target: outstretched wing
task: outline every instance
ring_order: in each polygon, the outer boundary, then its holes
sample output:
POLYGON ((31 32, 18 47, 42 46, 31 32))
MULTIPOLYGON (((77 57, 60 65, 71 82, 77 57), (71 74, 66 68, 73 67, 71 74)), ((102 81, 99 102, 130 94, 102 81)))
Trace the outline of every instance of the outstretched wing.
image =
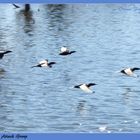
POLYGON ((32 66, 31 68, 37 67, 41 67, 41 64, 37 64, 39 65, 32 66))
POLYGON ((135 68, 137 67, 131 69, 132 71, 139 70, 140 70, 140 68, 135 68))
POLYGON ((70 54, 77 52, 75 51, 70 51, 70 54))
POLYGON ((2 59, 5 53, 6 54, 11 52, 13 51, 0 51, 0 59, 2 59))
POLYGON ((21 7, 15 4, 12 5, 16 8, 20 8, 21 7))
POLYGON ((57 64, 56 63, 56 62, 50 62, 49 65, 57 64))
POLYGON ((79 87, 83 84, 79 84, 79 85, 74 86, 74 88, 81 88, 79 87))
POLYGON ((49 65, 48 66, 51 68, 53 64, 56 64, 56 62, 51 62, 47 64, 49 65))
POLYGON ((87 84, 87 87, 93 86, 97 84, 94 83, 91 83, 87 84))

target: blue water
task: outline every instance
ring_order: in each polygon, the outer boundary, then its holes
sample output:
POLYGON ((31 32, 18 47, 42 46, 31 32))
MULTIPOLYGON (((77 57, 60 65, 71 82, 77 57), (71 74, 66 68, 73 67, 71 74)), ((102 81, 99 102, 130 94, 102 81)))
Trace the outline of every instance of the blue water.
MULTIPOLYGON (((126 132, 140 132, 140 77, 137 78, 124 76, 115 72, 126 67, 140 67, 140 4, 80 4, 52 5, 32 4, 30 12, 26 13, 23 11, 24 7, 22 4, 20 9, 16 9, 10 4, 0 4, 0 33, 0 49, 10 50, 14 51, 6 55, 0 62, 0 132, 85 132, 92 133, 96 132, 103 133, 126 132), (79 89, 74 89, 73 86, 83 83, 89 83, 92 82, 98 84, 91 88, 95 93, 88 94, 79 89), (54 61, 58 63, 51 68, 30 68, 41 60, 46 58, 50 61, 54 61), (64 45, 77 52, 66 57, 58 55, 61 47, 64 45)), ((135 74, 140 75, 139 70, 135 74)))

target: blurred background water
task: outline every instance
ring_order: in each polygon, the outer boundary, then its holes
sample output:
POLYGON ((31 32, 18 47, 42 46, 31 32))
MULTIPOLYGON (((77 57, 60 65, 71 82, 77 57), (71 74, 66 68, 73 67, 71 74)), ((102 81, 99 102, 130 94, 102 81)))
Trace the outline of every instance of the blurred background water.
MULTIPOLYGON (((118 132, 140 132, 140 78, 136 78, 124 76, 115 72, 126 67, 140 67, 140 4, 76 4, 58 5, 36 4, 31 4, 31 9, 28 13, 23 11, 24 6, 20 4, 21 8, 15 9, 12 4, 0 4, 0 50, 12 50, 13 52, 6 55, 0 62, 0 132, 86 132, 90 133, 99 132, 111 133, 118 132), (80 90, 72 88, 75 84, 94 82, 99 84, 91 89, 96 93, 88 94, 80 90), (32 69, 31 66, 35 65, 39 61, 46 58, 57 63, 52 69, 40 68, 36 68, 32 69), (65 46, 77 52, 69 56, 59 56, 60 47, 65 46)), ((140 71, 136 73, 140 76, 140 71)))

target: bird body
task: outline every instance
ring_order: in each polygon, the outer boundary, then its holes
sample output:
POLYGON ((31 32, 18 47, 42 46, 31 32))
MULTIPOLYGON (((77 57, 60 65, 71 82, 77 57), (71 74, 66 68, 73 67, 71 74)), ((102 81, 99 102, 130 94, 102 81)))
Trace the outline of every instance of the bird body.
POLYGON ((82 84, 74 86, 74 88, 79 88, 85 92, 88 93, 93 93, 93 91, 88 87, 96 85, 95 83, 90 83, 88 84, 82 84))
POLYGON ((43 60, 39 62, 39 65, 43 67, 48 66, 48 60, 43 60))
POLYGON ((135 68, 127 68, 120 71, 122 73, 128 76, 136 76, 136 74, 134 74, 135 69, 136 70, 140 70, 140 68, 133 67, 135 68))
POLYGON ((76 52, 77 51, 69 51, 69 49, 65 47, 61 47, 59 55, 64 55, 62 56, 67 55, 69 55, 76 52))
POLYGON ((56 62, 48 62, 47 58, 46 60, 43 60, 39 62, 40 63, 34 66, 32 66, 32 68, 35 67, 50 67, 51 68, 53 64, 56 64, 56 62))
POLYGON ((3 58, 5 54, 12 52, 13 51, 0 51, 0 59, 2 59, 3 58))
POLYGON ((68 48, 64 47, 61 47, 60 51, 63 52, 69 52, 68 48))
POLYGON ((86 92, 91 93, 92 93, 92 89, 91 91, 88 86, 86 84, 82 84, 80 87, 80 89, 81 89, 86 92))
POLYGON ((133 71, 129 68, 128 68, 124 70, 125 74, 132 76, 133 75, 133 71))

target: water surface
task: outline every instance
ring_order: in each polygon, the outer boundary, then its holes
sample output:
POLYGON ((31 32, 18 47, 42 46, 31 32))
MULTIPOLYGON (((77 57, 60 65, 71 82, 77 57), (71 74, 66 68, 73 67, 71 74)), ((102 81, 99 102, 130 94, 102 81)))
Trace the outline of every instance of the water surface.
MULTIPOLYGON (((126 67, 140 67, 140 4, 85 4, 51 5, 31 4, 31 12, 24 12, 22 4, 20 9, 16 9, 10 4, 0 4, 0 33, 0 49, 10 50, 14 51, 6 55, 0 62, 0 131, 3 132, 86 132, 90 133, 99 132, 111 133, 118 132, 140 132, 140 87, 139 89, 140 77, 136 78, 124 76, 115 72, 126 67), (72 88, 75 84, 93 82, 98 84, 91 89, 96 93, 88 94, 80 90, 72 88), (46 58, 50 61, 56 61, 57 64, 50 69, 42 68, 30 68, 39 61, 46 58), (58 55, 62 45, 68 46, 72 50, 77 51, 73 54, 65 57, 58 55)), ((136 72, 139 76, 140 72, 136 72)))

